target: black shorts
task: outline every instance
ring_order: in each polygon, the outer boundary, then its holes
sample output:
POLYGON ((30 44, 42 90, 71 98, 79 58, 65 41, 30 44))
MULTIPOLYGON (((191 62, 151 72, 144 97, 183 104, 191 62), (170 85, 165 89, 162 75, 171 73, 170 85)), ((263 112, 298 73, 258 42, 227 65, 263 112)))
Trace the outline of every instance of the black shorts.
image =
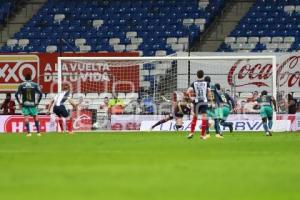
POLYGON ((197 102, 199 103, 194 103, 194 110, 195 114, 206 114, 208 109, 208 104, 204 102, 197 102))
POLYGON ((189 106, 185 105, 180 105, 180 107, 177 105, 174 112, 175 117, 179 118, 183 118, 184 115, 190 115, 191 111, 191 108, 189 106))
POLYGON ((53 111, 58 117, 62 117, 66 118, 69 117, 70 113, 69 113, 64 105, 57 106, 55 105, 53 109, 53 111))

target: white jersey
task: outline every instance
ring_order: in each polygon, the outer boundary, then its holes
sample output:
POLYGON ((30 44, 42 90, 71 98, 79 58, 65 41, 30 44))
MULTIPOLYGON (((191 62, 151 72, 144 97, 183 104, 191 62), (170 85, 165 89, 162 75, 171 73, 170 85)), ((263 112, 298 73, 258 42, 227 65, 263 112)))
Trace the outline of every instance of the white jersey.
POLYGON ((64 105, 65 102, 70 99, 70 92, 68 91, 64 91, 58 94, 54 97, 54 105, 57 106, 64 105))
POLYGON ((196 96, 195 97, 195 103, 202 102, 206 102, 204 103, 208 102, 207 93, 209 85, 206 81, 202 80, 197 80, 192 83, 190 87, 193 88, 194 91, 196 96))

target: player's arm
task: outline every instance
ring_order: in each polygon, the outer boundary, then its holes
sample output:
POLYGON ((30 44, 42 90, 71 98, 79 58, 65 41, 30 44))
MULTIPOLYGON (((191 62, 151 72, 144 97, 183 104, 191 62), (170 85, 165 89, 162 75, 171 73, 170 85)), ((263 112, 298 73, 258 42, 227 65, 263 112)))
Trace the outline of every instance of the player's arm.
POLYGON ((208 106, 214 108, 215 106, 215 101, 214 103, 215 98, 214 93, 210 88, 207 88, 207 96, 208 106))
POLYGON ((193 100, 191 101, 195 100, 195 91, 192 85, 187 89, 187 91, 186 92, 190 100, 193 100))
POLYGON ((36 86, 36 92, 37 92, 39 96, 38 99, 37 104, 38 106, 42 98, 42 93, 40 88, 37 84, 36 86))
POLYGON ((225 94, 228 100, 232 106, 232 109, 235 109, 236 105, 235 101, 234 100, 230 95, 226 94, 225 94))
POLYGON ((53 98, 49 104, 47 112, 47 114, 50 114, 51 109, 54 103, 54 99, 53 98))
POLYGON ((21 109, 22 105, 20 101, 19 96, 21 93, 21 88, 22 88, 20 84, 17 91, 15 94, 15 98, 18 103, 21 109))
MULTIPOLYGON (((178 102, 177 105, 178 109, 180 113, 183 113, 182 106, 181 108, 182 103, 180 102, 178 102)), ((175 112, 175 109, 174 110, 175 112)))
POLYGON ((166 102, 170 102, 172 101, 168 99, 164 96, 161 96, 162 100, 166 102))

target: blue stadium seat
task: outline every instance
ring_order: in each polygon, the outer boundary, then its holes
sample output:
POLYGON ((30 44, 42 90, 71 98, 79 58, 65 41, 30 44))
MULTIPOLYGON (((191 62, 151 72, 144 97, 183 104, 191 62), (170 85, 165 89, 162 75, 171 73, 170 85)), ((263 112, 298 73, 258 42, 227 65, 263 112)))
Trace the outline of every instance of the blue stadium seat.
MULTIPOLYGON (((206 19, 208 24, 220 10, 224 4, 224 0, 212 0, 204 10, 198 8, 198 0, 187 0, 183 1, 167 0, 152 1, 132 0, 121 1, 119 0, 101 1, 79 0, 48 0, 47 2, 18 33, 13 36, 17 39, 26 38, 30 38, 30 44, 26 50, 29 51, 45 51, 46 47, 41 47, 40 44, 58 44, 57 39, 64 38, 67 42, 70 39, 85 38, 92 47, 92 51, 113 51, 113 48, 107 44, 109 38, 119 38, 122 44, 131 44, 130 38, 126 38, 126 33, 132 31, 137 31, 137 38, 143 38, 143 47, 150 44, 150 48, 144 48, 144 55, 154 55, 154 50, 165 50, 168 52, 173 53, 166 44, 166 38, 171 37, 189 37, 191 42, 200 35, 199 27, 193 24, 189 27, 183 26, 183 19, 188 18, 196 19, 201 18, 206 19), (54 18, 56 14, 63 14, 66 16, 63 20, 55 22, 54 18), (103 24, 97 28, 93 27, 93 20, 103 20, 103 24), (147 40, 147 38, 155 38, 155 40, 147 40), (107 41, 103 41, 101 38, 107 39, 107 41)), ((61 50, 72 51, 69 46, 64 46, 61 50)), ((1 49, 7 51, 6 46, 1 49)), ((0 14, 4 14, 1 11, 1 3, 0 10, 0 14)))
MULTIPOLYGON (((297 40, 299 36, 300 31, 298 31, 298 21, 300 16, 300 12, 293 12, 291 13, 285 12, 285 6, 290 5, 300 5, 300 0, 264 0, 260 1, 256 1, 232 32, 231 31, 230 36, 237 37, 255 37, 253 36, 262 37, 294 37, 295 41, 287 51, 293 51, 299 48, 297 40)), ((262 51, 266 49, 266 45, 258 43, 252 51, 256 52, 258 51, 262 51)), ((233 50, 229 47, 223 44, 219 47, 218 51, 231 51, 233 50)), ((278 48, 276 51, 280 51, 278 48)))

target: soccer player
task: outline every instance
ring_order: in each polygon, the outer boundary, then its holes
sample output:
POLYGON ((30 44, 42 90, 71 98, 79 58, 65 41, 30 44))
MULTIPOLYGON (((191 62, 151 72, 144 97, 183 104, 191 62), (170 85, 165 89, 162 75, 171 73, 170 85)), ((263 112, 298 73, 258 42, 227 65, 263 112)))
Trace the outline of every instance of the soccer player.
POLYGON ((197 122, 198 116, 200 113, 202 116, 201 134, 200 138, 202 139, 206 139, 206 131, 208 124, 207 116, 208 102, 212 97, 211 98, 211 93, 208 89, 209 87, 209 83, 204 80, 204 74, 203 70, 199 70, 198 72, 197 70, 197 80, 193 82, 189 88, 188 89, 188 93, 191 98, 195 94, 195 98, 193 102, 194 106, 194 111, 192 120, 191 125, 191 131, 188 136, 187 138, 190 139, 194 136, 194 133, 197 122))
POLYGON ((55 96, 53 100, 51 101, 49 106, 48 109, 48 113, 49 115, 53 104, 53 110, 54 114, 59 117, 59 123, 61 130, 65 131, 64 121, 65 123, 66 121, 68 132, 69 134, 73 134, 73 126, 71 113, 67 110, 64 104, 68 101, 73 107, 75 111, 77 109, 78 105, 70 96, 71 95, 70 86, 67 84, 66 83, 63 87, 63 91, 55 96))
POLYGON ((163 119, 159 121, 151 127, 151 130, 155 128, 155 127, 173 119, 175 115, 176 125, 175 123, 176 130, 180 130, 183 126, 183 116, 186 115, 190 115, 193 109, 193 105, 190 101, 190 99, 187 93, 185 92, 174 92, 173 95, 173 103, 172 107, 173 113, 170 114, 170 115, 163 119))
POLYGON ((229 128, 230 132, 233 132, 233 123, 231 122, 226 122, 226 120, 228 117, 230 113, 230 110, 235 108, 235 103, 233 99, 228 93, 224 93, 221 89, 221 87, 219 83, 215 84, 216 92, 218 94, 219 102, 219 106, 217 109, 217 111, 220 122, 221 125, 229 128))
POLYGON ((261 95, 258 99, 257 97, 257 102, 259 103, 260 107, 260 114, 262 119, 263 125, 263 127, 265 131, 266 136, 272 136, 270 129, 272 129, 273 122, 272 117, 273 119, 273 112, 272 103, 273 105, 276 113, 277 111, 276 102, 274 98, 275 97, 270 96, 267 91, 263 91, 262 90, 261 95))
MULTIPOLYGON (((216 137, 219 138, 223 138, 221 131, 220 124, 220 113, 219 109, 220 105, 220 99, 219 95, 215 86, 215 84, 211 83, 211 78, 208 76, 207 75, 204 79, 205 81, 209 83, 209 90, 211 93, 211 98, 208 104, 208 108, 207 112, 208 118, 212 118, 214 122, 214 126, 216 133, 216 137)), ((207 127, 206 134, 206 138, 210 138, 209 127, 208 125, 207 127)))
POLYGON ((38 110, 37 108, 40 102, 42 97, 42 93, 38 84, 31 81, 31 74, 26 74, 25 77, 25 82, 19 85, 18 89, 15 95, 15 97, 25 118, 25 125, 27 133, 27 136, 31 136, 29 121, 29 116, 32 116, 34 120, 38 136, 41 136, 40 131, 39 122, 37 118, 38 110), (40 95, 39 96, 37 102, 36 101, 36 94, 40 95), (22 97, 22 102, 20 101, 19 96, 20 94, 22 97))

